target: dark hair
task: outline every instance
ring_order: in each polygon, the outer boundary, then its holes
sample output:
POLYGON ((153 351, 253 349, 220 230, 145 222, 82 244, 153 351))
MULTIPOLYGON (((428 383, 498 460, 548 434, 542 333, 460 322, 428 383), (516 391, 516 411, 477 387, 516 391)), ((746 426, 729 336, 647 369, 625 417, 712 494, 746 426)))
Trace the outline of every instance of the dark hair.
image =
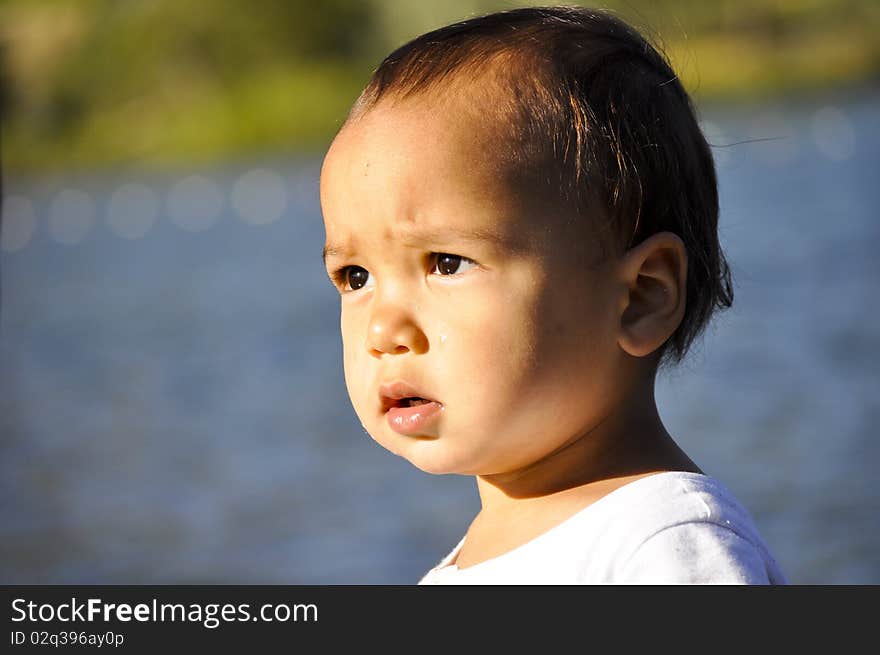
POLYGON ((537 7, 510 10, 468 19, 419 36, 385 57, 349 114, 352 121, 386 97, 399 98, 445 89, 459 90, 457 83, 481 81, 468 87, 474 94, 486 89, 495 100, 487 106, 502 114, 514 174, 540 181, 582 214, 589 209, 608 218, 600 230, 619 249, 632 247, 651 235, 666 230, 682 238, 688 255, 686 310, 680 325, 660 350, 661 360, 679 362, 716 310, 731 306, 733 298, 731 275, 717 237, 718 205, 717 183, 712 153, 699 127, 691 101, 666 59, 637 31, 607 11, 570 7, 537 7))

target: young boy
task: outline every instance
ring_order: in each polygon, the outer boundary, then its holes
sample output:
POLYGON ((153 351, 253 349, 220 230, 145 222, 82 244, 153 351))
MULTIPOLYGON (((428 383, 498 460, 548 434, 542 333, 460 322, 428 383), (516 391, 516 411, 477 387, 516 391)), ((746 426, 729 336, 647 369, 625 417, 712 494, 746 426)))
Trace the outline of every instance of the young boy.
POLYGON ((662 424, 653 397, 658 365, 680 360, 716 308, 731 305, 730 276, 717 239, 718 201, 713 161, 686 94, 667 62, 633 29, 606 12, 558 7, 519 9, 472 19, 425 34, 389 55, 374 74, 327 153, 321 173, 321 197, 327 240, 323 259, 340 295, 345 378, 355 411, 371 438, 426 472, 475 475, 482 507, 456 548, 422 578, 421 583, 784 583, 784 578, 747 513, 721 484, 704 474, 675 443, 662 424))

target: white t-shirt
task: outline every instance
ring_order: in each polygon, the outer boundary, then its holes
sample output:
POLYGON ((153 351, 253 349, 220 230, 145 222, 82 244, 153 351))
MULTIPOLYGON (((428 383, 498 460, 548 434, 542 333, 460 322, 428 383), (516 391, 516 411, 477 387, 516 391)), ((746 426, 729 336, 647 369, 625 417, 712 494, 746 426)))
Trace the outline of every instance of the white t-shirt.
POLYGON ((462 569, 452 563, 464 543, 464 537, 456 547, 422 578, 420 584, 788 584, 745 509, 721 483, 705 475, 683 472, 663 472, 644 477, 620 487, 534 539, 501 555, 462 569))

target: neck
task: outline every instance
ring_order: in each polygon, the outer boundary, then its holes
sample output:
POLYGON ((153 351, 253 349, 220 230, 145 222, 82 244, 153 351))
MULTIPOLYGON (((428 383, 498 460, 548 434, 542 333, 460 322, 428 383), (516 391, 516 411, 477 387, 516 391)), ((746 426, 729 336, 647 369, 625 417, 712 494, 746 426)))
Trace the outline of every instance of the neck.
POLYGON ((563 446, 523 468, 513 471, 476 477, 483 513, 502 515, 511 511, 544 505, 549 501, 574 497, 589 502, 632 480, 657 472, 675 470, 700 472, 698 468, 676 444, 663 425, 656 407, 652 380, 638 393, 630 395, 625 407, 617 407, 593 427, 567 441, 563 446))

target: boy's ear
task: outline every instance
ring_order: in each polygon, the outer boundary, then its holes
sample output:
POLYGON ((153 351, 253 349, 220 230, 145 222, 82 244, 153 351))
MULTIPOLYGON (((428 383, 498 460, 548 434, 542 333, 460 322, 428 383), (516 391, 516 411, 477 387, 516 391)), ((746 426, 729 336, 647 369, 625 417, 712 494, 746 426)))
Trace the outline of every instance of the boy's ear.
POLYGON ((675 331, 683 318, 686 304, 687 254, 684 244, 680 237, 670 232, 662 232, 653 235, 624 254, 620 262, 620 272, 627 296, 623 299, 618 343, 625 352, 636 357, 644 357, 658 349, 675 331))

